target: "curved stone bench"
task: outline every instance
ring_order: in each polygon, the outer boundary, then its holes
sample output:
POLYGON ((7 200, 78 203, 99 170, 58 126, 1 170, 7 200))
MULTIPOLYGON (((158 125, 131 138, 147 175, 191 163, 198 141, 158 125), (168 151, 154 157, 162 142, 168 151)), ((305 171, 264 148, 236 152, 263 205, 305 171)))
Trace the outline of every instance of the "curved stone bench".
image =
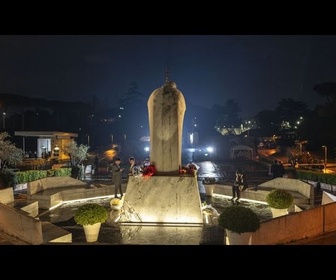
POLYGON ((85 187, 81 186, 59 187, 61 188, 48 189, 37 193, 30 196, 30 198, 39 201, 39 209, 48 209, 56 207, 67 201, 94 198, 106 196, 112 196, 114 193, 114 186, 92 187, 86 185, 85 187))
MULTIPOLYGON (((244 192, 241 192, 241 198, 243 198, 257 201, 266 202, 266 197, 268 193, 272 190, 277 188, 284 189, 288 191, 292 194, 294 199, 293 204, 305 209, 314 206, 314 185, 310 184, 297 179, 285 178, 276 178, 269 181, 265 182, 261 184, 256 187, 246 189, 244 192)), ((226 185, 220 184, 216 183, 218 184, 213 184, 214 188, 214 193, 228 196, 232 196, 232 185, 226 185)))
MULTIPOLYGON (((49 177, 34 181, 27 184, 27 195, 30 200, 37 200, 39 203, 39 209, 49 209, 61 205, 63 202, 68 201, 84 199, 95 198, 114 195, 114 185, 105 185, 91 186, 84 182, 67 176, 65 177, 49 177)), ((124 193, 127 185, 123 182, 122 186, 124 193)))

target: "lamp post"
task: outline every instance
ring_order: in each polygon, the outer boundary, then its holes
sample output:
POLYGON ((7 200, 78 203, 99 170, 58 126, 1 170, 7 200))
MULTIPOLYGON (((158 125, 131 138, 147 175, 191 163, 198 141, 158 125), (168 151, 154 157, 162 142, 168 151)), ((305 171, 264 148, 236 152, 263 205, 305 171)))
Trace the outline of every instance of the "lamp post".
POLYGON ((324 148, 324 173, 326 173, 327 161, 327 146, 323 145, 322 147, 324 148))

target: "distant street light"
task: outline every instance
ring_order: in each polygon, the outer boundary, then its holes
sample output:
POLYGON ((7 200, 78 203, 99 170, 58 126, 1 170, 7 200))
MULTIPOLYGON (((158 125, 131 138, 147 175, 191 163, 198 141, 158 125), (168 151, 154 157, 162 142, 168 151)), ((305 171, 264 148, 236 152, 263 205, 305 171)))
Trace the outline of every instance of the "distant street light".
POLYGON ((5 120, 6 114, 7 113, 3 112, 3 129, 5 129, 5 120))
POLYGON ((323 146, 325 145, 321 146, 324 148, 325 155, 324 156, 324 173, 326 173, 327 163, 327 146, 323 146))

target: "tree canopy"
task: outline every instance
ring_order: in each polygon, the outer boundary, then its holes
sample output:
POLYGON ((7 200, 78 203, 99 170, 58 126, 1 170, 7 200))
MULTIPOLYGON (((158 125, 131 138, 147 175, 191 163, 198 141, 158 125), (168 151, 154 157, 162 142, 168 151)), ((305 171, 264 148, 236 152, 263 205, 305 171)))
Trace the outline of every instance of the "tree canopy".
POLYGON ((13 143, 8 140, 7 139, 11 137, 7 132, 3 132, 1 133, 0 134, 0 171, 4 169, 5 168, 11 167, 16 165, 22 163, 23 159, 23 153, 22 149, 16 147, 13 143))

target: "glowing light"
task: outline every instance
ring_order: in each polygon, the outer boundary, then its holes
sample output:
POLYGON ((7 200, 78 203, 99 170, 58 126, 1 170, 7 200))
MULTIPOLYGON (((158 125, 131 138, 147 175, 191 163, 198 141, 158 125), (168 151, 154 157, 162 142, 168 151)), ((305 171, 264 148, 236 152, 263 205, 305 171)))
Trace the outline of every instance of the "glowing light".
POLYGON ((210 153, 212 153, 214 149, 212 148, 214 147, 207 147, 206 150, 210 153))

